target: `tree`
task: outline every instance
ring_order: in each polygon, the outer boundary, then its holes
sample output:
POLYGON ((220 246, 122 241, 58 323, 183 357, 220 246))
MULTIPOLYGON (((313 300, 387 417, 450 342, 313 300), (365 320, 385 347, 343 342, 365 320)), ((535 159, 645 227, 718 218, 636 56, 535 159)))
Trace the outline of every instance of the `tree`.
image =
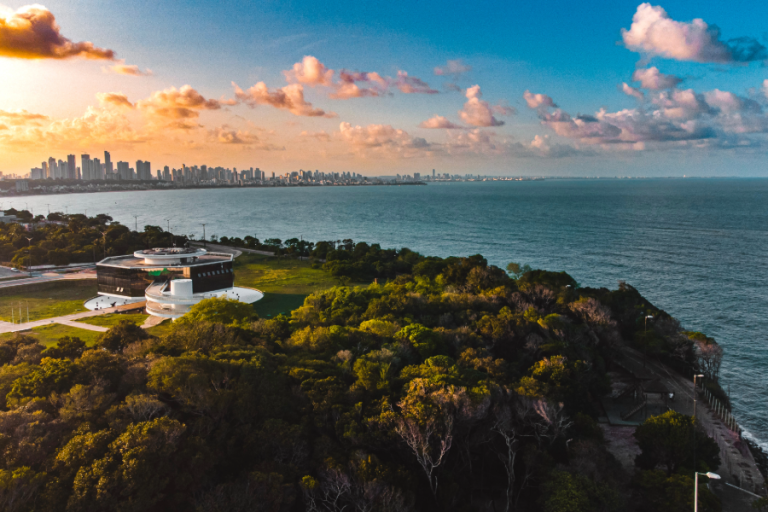
POLYGON ((715 441, 702 432, 698 428, 694 429, 694 419, 690 416, 684 415, 675 411, 669 411, 661 415, 652 416, 637 428, 634 435, 641 450, 640 454, 635 458, 635 464, 642 469, 651 470, 659 466, 665 467, 668 477, 684 468, 693 473, 693 464, 694 442, 697 456, 697 466, 696 471, 715 471, 720 464, 719 449, 715 441))
POLYGON ((513 276, 514 279, 518 279, 528 272, 532 270, 528 264, 522 265, 520 263, 512 262, 507 265, 506 270, 509 274, 513 276))
POLYGON ((130 425, 123 434, 110 444, 107 454, 86 467, 81 468, 74 481, 73 492, 68 505, 68 510, 79 511, 114 510, 124 512, 137 512, 150 510, 166 497, 167 489, 172 485, 175 476, 183 467, 177 455, 186 427, 178 421, 163 417, 151 421, 130 425))
POLYGON ((146 331, 132 322, 126 320, 122 320, 99 337, 96 344, 99 348, 103 348, 114 353, 120 353, 129 345, 136 342, 145 340, 151 337, 146 331))
POLYGON ((241 302, 233 299, 213 297, 214 298, 204 299, 190 308, 190 311, 176 321, 180 325, 189 325, 204 322, 220 323, 225 325, 237 327, 247 327, 250 323, 258 318, 254 310, 252 305, 241 302))
MULTIPOLYGON (((692 476, 678 474, 670 476, 659 470, 640 471, 634 481, 634 486, 641 491, 638 502, 638 510, 651 510, 659 512, 675 512, 693 509, 694 493, 694 481, 692 476)), ((721 508, 720 502, 704 483, 707 477, 699 476, 699 511, 704 512, 720 512, 721 508)))

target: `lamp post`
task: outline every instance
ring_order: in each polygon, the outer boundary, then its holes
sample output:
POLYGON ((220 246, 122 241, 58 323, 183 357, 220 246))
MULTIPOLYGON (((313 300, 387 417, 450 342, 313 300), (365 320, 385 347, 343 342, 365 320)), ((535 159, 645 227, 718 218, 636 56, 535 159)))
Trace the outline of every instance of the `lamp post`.
POLYGON ((28 268, 28 273, 31 278, 32 276, 32 271, 31 269, 32 265, 31 244, 31 240, 34 238, 29 237, 25 237, 28 241, 28 251, 29 255, 28 268))
POLYGON ((653 319, 653 317, 652 315, 648 315, 646 316, 645 317, 645 333, 647 333, 647 320, 649 319, 653 319))
POLYGON ((721 477, 717 474, 711 472, 705 473, 701 473, 695 472, 695 488, 694 493, 695 491, 694 502, 694 512, 698 512, 698 477, 700 474, 707 477, 711 479, 719 480, 721 477))
POLYGON ((135 231, 138 232, 137 223, 138 216, 137 215, 133 215, 135 219, 135 231))
POLYGON ((203 235, 204 247, 207 247, 206 239, 205 228, 206 224, 204 223, 202 224, 203 228, 203 235))
POLYGON ((171 233, 170 232, 169 220, 171 219, 163 219, 166 220, 167 224, 167 232, 171 233))
POLYGON ((693 460, 694 470, 696 471, 697 468, 696 463, 696 408, 697 403, 696 392, 697 394, 696 379, 698 378, 702 378, 705 376, 702 374, 694 374, 693 379, 694 386, 693 391, 693 409, 692 426, 693 460))

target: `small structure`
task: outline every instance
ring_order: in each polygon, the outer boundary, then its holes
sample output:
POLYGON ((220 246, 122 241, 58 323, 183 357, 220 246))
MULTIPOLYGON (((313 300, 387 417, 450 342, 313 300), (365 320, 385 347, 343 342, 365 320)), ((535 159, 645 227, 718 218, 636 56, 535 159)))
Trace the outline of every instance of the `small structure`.
POLYGON ((206 298, 225 297, 247 303, 253 303, 264 297, 258 290, 234 286, 233 254, 209 252, 200 248, 177 248, 173 247, 137 251, 132 255, 105 258, 97 264, 98 297, 85 303, 88 309, 96 309, 146 300, 148 314, 160 317, 176 319, 189 311, 191 307, 206 298))

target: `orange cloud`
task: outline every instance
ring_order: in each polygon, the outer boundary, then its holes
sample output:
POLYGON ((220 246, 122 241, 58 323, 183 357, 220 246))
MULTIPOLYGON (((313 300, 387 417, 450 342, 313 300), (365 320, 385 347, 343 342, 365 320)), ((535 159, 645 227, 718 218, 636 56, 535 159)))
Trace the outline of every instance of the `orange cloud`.
POLYGON ((419 137, 413 137, 403 130, 394 128, 390 125, 379 125, 373 124, 365 126, 353 126, 349 123, 342 122, 336 135, 342 141, 351 147, 352 151, 363 158, 371 154, 393 158, 410 158, 431 155, 433 151, 432 145, 424 139, 419 137))
POLYGON ((0 56, 13 58, 36 59, 58 59, 79 58, 112 60, 116 57, 114 51, 96 47, 90 42, 73 42, 62 35, 53 14, 43 6, 37 4, 21 7, 17 11, 7 10, 0 10, 0 56))
POLYGON ((222 125, 208 132, 209 140, 220 144, 237 145, 247 146, 252 149, 271 150, 285 150, 285 147, 279 147, 261 140, 259 136, 247 130, 236 130, 227 125, 222 125))
POLYGON ((300 134, 301 137, 308 138, 314 138, 320 141, 326 142, 331 140, 331 136, 325 131, 323 130, 318 132, 314 132, 302 131, 300 134))
POLYGON ((44 115, 31 113, 25 110, 21 110, 16 112, 9 112, 0 110, 0 118, 5 122, 15 126, 28 125, 26 124, 39 125, 40 121, 48 120, 48 117, 44 115))
POLYGON ((134 106, 128 99, 126 95, 122 93, 97 93, 96 96, 101 105, 107 107, 112 106, 132 109, 134 106))
POLYGON ((298 116, 323 117, 336 117, 336 113, 328 112, 314 107, 304 99, 304 90, 302 85, 297 83, 270 91, 264 82, 259 82, 244 92, 238 85, 233 82, 236 97, 253 108, 258 105, 269 105, 279 109, 284 109, 298 116))
POLYGON ((434 129, 462 129, 463 127, 454 123, 450 121, 444 116, 435 115, 430 119, 419 124, 419 127, 423 128, 434 129))
POLYGON ((148 99, 137 101, 135 106, 150 118, 162 118, 175 120, 170 126, 182 129, 187 129, 195 127, 196 123, 190 123, 189 120, 199 118, 199 110, 217 110, 221 108, 221 103, 213 99, 207 99, 189 85, 184 85, 178 90, 174 87, 152 93, 148 99))
POLYGON ((154 73, 149 69, 145 69, 143 72, 137 65, 126 65, 124 60, 119 61, 121 62, 111 66, 102 67, 102 69, 105 73, 118 74, 132 76, 149 76, 154 73))

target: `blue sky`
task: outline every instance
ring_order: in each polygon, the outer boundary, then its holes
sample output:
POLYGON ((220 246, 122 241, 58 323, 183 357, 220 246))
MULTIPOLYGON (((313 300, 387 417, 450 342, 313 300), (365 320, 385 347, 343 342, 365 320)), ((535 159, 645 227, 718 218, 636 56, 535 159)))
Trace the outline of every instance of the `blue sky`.
MULTIPOLYGON (((0 172, 23 170, 51 154, 112 149, 134 160, 144 155, 161 165, 182 162, 243 166, 258 165, 281 172, 309 167, 386 174, 393 168, 416 171, 438 167, 450 170, 499 174, 588 174, 677 175, 681 173, 766 175, 763 81, 767 78, 764 55, 758 52, 748 59, 675 54, 674 42, 646 39, 633 46, 623 39, 622 29, 630 30, 640 2, 590 2, 588 8, 574 2, 205 2, 46 1, 45 8, 54 16, 63 37, 75 42, 89 41, 142 70, 152 69, 151 77, 105 73, 112 59, 21 57, 0 48, 0 73, 14 77, 0 85, 0 112, 28 111, 48 117, 41 127, 11 126, 0 137, 8 149, 0 160, 0 172), (261 80, 273 92, 292 83, 283 73, 309 55, 334 73, 333 86, 297 82, 307 102, 335 117, 298 114, 251 96, 234 97, 232 81, 246 91, 261 80), (402 93, 394 85, 380 94, 343 100, 331 98, 341 70, 377 73, 394 81, 400 70, 427 83, 436 94, 402 93), (215 108, 194 107, 185 124, 176 131, 162 124, 163 108, 148 108, 155 93, 188 85, 206 99, 230 101, 215 108), (672 88, 644 89, 630 79, 635 69, 654 68, 679 80, 672 88), (122 135, 111 140, 107 133, 83 133, 87 108, 92 122, 119 123, 122 135), (473 85, 481 86, 474 107, 490 109, 484 119, 461 114, 473 85), (453 79, 433 74, 435 67, 444 67, 452 59, 471 69, 453 79), (98 93, 122 93, 130 106, 118 111, 96 98, 98 93), (532 109, 522 95, 527 91, 548 96, 557 107, 532 109), (435 115, 459 127, 446 130, 419 127, 435 115), (577 122, 579 113, 594 116, 604 108, 605 118, 577 122), (642 101, 621 91, 623 82, 635 88, 642 101), (611 116, 628 109, 633 122, 611 116), (733 96, 713 97, 715 89, 733 96), (70 136, 77 124, 79 137, 70 136)), ((649 6, 667 12, 657 32, 686 30, 693 19, 720 28, 720 36, 708 41, 715 52, 736 37, 750 37, 752 45, 767 45, 768 2, 665 2, 649 6)), ((29 4, 4 0, 9 12, 19 12, 29 4)))

